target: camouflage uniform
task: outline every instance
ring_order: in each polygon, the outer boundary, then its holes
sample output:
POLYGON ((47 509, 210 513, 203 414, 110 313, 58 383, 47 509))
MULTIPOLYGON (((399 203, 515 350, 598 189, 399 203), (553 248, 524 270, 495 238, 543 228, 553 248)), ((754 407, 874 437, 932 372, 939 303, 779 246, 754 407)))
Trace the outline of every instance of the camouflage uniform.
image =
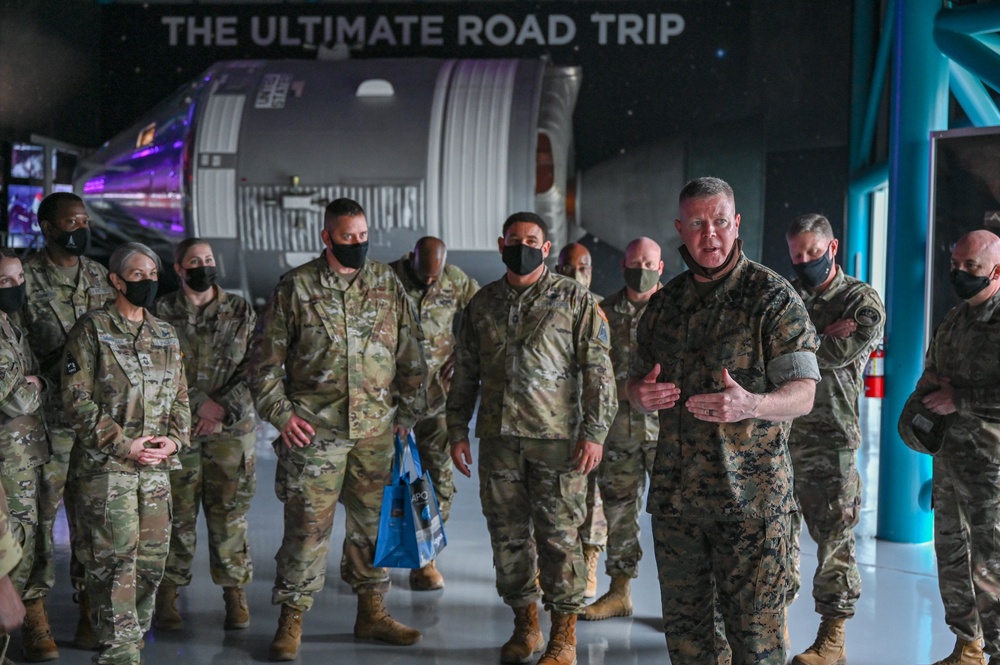
POLYGON ((81 531, 86 533, 87 546, 78 551, 86 572, 86 589, 92 605, 91 621, 102 650, 93 662, 114 665, 139 662, 139 641, 150 626, 155 594, 163 574, 169 546, 170 520, 170 470, 181 466, 174 455, 167 465, 143 466, 126 458, 133 440, 142 436, 169 436, 182 451, 189 441, 190 416, 186 382, 180 347, 174 328, 147 313, 141 325, 126 320, 112 303, 81 316, 66 344, 62 386, 67 417, 79 437, 71 458, 72 478, 80 490, 76 513, 81 531))
POLYGON ((252 345, 249 382, 260 415, 280 430, 295 413, 317 430, 310 446, 286 447, 280 438, 273 443, 279 459, 275 482, 276 493, 284 505, 284 538, 276 556, 277 566, 272 602, 305 611, 312 607, 312 594, 323 588, 329 539, 338 497, 345 505, 347 516, 341 575, 358 594, 385 594, 390 584, 386 568, 372 568, 383 488, 388 481, 393 453, 392 424, 411 428, 424 407, 422 382, 425 370, 414 321, 401 285, 387 265, 367 260, 351 283, 331 270, 324 255, 282 276, 260 320, 252 345))
POLYGON ((974 308, 964 303, 951 310, 936 331, 926 355, 924 370, 951 379, 957 413, 945 417, 947 428, 941 450, 933 459, 933 492, 935 512, 935 543, 939 584, 948 625, 959 638, 969 641, 984 639, 986 652, 995 660, 1000 653, 1000 542, 997 537, 1000 530, 1000 365, 1000 293, 974 308))
POLYGON ((626 397, 625 385, 634 355, 639 321, 646 309, 646 302, 638 307, 630 301, 624 288, 604 301, 602 305, 611 327, 611 358, 614 369, 618 396, 618 409, 605 445, 604 457, 598 471, 600 492, 608 525, 606 571, 609 576, 625 576, 636 579, 638 572, 638 563, 642 556, 639 540, 639 518, 645 493, 647 477, 652 471, 658 433, 658 420, 656 414, 646 414, 632 407, 626 397))
POLYGON ((156 302, 156 316, 174 326, 181 344, 193 421, 205 401, 211 398, 226 410, 221 433, 191 438, 191 445, 178 454, 182 469, 170 474, 173 507, 170 549, 163 582, 172 586, 185 586, 191 583, 191 565, 195 553, 197 520, 200 506, 204 507, 209 538, 210 568, 213 581, 220 586, 242 586, 250 583, 252 576, 246 518, 256 486, 255 466, 256 414, 246 380, 247 353, 257 316, 245 299, 216 287, 216 297, 204 307, 195 306, 180 290, 156 302))
POLYGON ((791 463, 786 445, 790 423, 750 419, 734 423, 714 423, 697 420, 683 405, 688 397, 723 390, 722 368, 748 392, 768 393, 791 379, 820 379, 815 357, 819 342, 804 306, 792 287, 774 272, 741 256, 733 270, 716 285, 698 286, 689 271, 673 279, 652 297, 637 330, 637 350, 629 377, 645 377, 658 362, 663 368, 658 380, 676 384, 682 391, 677 405, 659 412, 659 436, 647 509, 651 513, 670 661, 676 665, 711 662, 705 656, 719 652, 715 642, 715 606, 720 605, 733 664, 754 663, 776 665, 786 662, 782 636, 784 603, 791 560, 790 515, 795 510, 791 463))
POLYGON ((877 292, 873 288, 838 269, 835 278, 822 293, 815 293, 795 281, 795 285, 818 333, 841 318, 857 322, 857 330, 845 339, 820 334, 820 348, 816 355, 822 378, 816 389, 813 410, 793 422, 788 444, 792 459, 799 512, 793 520, 794 565, 792 569, 788 603, 797 596, 800 585, 799 534, 803 518, 818 547, 818 561, 813 580, 813 595, 817 613, 826 618, 852 618, 860 592, 860 575, 857 567, 853 529, 859 521, 861 509, 861 485, 855 454, 861 442, 858 405, 865 366, 870 353, 881 340, 886 313, 877 292))
POLYGON ((38 387, 26 381, 26 377, 38 374, 37 363, 28 346, 26 337, 4 315, 0 315, 0 484, 8 498, 11 531, 21 547, 23 554, 19 564, 10 574, 12 583, 20 594, 23 590, 34 559, 35 544, 38 527, 38 489, 41 467, 50 457, 41 408, 43 398, 38 387))
MULTIPOLYGON (((25 259, 23 265, 27 294, 27 305, 21 313, 21 329, 25 331, 30 346, 40 365, 41 373, 50 387, 44 401, 43 408, 52 455, 48 463, 43 466, 39 495, 39 531, 34 562, 24 593, 24 600, 46 597, 55 584, 55 564, 53 528, 59 504, 65 497, 67 506, 72 507, 74 491, 72 486, 66 486, 70 455, 75 436, 64 412, 60 389, 64 344, 75 322, 86 312, 100 307, 114 298, 114 291, 109 283, 107 270, 97 262, 81 256, 77 281, 67 277, 51 262, 46 251, 41 250, 25 259)), ((68 508, 66 514, 71 536, 71 579, 75 588, 82 588, 83 571, 75 552, 77 548, 74 511, 68 508)))
POLYGON ((0 578, 10 574, 18 564, 21 558, 22 552, 11 521, 6 496, 1 484, 0 487, 0 578))
POLYGON ((448 386, 443 377, 443 366, 452 354, 454 343, 454 326, 457 316, 467 305, 479 288, 479 284, 454 265, 446 264, 438 281, 428 288, 416 281, 411 270, 412 253, 390 264, 403 285, 412 311, 421 331, 423 356, 427 366, 426 411, 413 429, 423 468, 429 472, 439 504, 443 521, 447 521, 455 491, 454 476, 444 412, 448 386))
POLYGON ((502 278, 484 287, 467 307, 458 341, 458 358, 446 409, 450 442, 467 439, 477 396, 482 392, 475 433, 480 439, 479 456, 480 497, 492 542, 499 594, 513 608, 534 604, 539 593, 534 579, 539 568, 546 608, 561 614, 574 614, 582 608, 586 573, 578 531, 585 515, 586 477, 575 469, 572 458, 578 439, 603 443, 613 418, 616 396, 610 359, 608 325, 591 294, 578 283, 545 270, 537 282, 519 293, 502 278))
MULTIPOLYGON (((608 536, 609 524, 604 505, 604 500, 599 488, 599 470, 587 475, 586 515, 579 531, 581 543, 603 551, 608 543, 608 536)), ((603 306, 604 296, 591 292, 595 302, 603 306)))

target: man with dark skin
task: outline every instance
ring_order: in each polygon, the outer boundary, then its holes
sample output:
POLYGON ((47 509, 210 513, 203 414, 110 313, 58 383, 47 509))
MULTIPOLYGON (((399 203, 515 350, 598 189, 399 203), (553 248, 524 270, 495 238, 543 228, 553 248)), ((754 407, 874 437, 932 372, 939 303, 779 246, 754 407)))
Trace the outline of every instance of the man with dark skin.
MULTIPOLYGON (((457 267, 446 263, 447 250, 443 240, 426 235, 417 241, 412 252, 390 264, 400 281, 420 329, 422 355, 427 366, 427 408, 415 425, 413 431, 423 467, 430 475, 438 501, 443 522, 447 521, 455 491, 454 474, 451 462, 444 408, 455 364, 454 343, 455 322, 478 289, 478 284, 457 267)), ((421 568, 410 573, 410 589, 420 591, 444 588, 444 580, 433 561, 421 568)))
POLYGON ((83 255, 89 244, 90 218, 82 200, 73 193, 57 192, 46 197, 39 206, 38 217, 45 242, 44 249, 29 256, 23 263, 27 303, 21 314, 21 328, 26 331, 30 347, 39 362, 41 374, 52 387, 43 406, 52 453, 50 461, 44 465, 39 490, 39 531, 36 557, 23 592, 27 613, 22 633, 26 659, 34 662, 59 657, 49 626, 44 601, 55 582, 55 561, 53 527, 60 501, 65 501, 72 545, 70 574, 74 587, 79 589, 80 616, 73 645, 86 650, 97 646, 89 620, 89 601, 83 590, 83 569, 74 552, 82 546, 75 523, 73 486, 67 483, 69 457, 75 438, 64 412, 59 389, 64 358, 63 351, 70 329, 85 312, 101 307, 114 297, 107 270, 99 263, 83 255))
MULTIPOLYGON (((608 525, 595 473, 588 475, 587 482, 588 486, 586 503, 587 515, 579 531, 587 572, 587 582, 583 597, 588 598, 596 597, 597 585, 597 571, 600 554, 606 547, 608 535, 608 525)), ((560 251, 556 268, 557 273, 577 281, 589 290, 592 281, 593 271, 591 254, 586 246, 576 242, 568 244, 560 251)), ((600 303, 603 297, 591 292, 596 301, 600 303)))

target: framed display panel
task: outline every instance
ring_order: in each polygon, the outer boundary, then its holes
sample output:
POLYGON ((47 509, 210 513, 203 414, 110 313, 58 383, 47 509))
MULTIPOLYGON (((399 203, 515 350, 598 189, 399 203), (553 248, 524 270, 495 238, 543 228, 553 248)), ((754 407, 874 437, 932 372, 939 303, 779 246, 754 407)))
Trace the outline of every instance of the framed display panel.
POLYGON ((951 251, 958 239, 970 231, 984 228, 1000 236, 1000 127, 952 130, 932 133, 930 205, 930 218, 928 224, 925 291, 927 318, 925 323, 927 339, 949 310, 961 302, 953 290, 949 279, 951 251))

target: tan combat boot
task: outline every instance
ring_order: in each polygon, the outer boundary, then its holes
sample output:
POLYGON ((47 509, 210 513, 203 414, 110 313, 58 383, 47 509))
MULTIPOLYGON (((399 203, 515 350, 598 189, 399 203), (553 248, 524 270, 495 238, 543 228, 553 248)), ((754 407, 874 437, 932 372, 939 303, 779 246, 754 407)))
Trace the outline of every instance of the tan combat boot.
POLYGON ((501 663, 527 663, 531 661, 534 653, 542 652, 544 645, 544 640, 538 622, 537 604, 533 601, 530 605, 513 608, 514 614, 514 630, 512 636, 501 648, 501 663))
POLYGON ((183 625, 183 620, 177 608, 178 592, 177 587, 165 584, 161 584, 156 593, 153 624, 156 629, 167 631, 179 631, 183 625))
POLYGON ((420 591, 435 590, 444 588, 444 582, 443 577, 437 569, 433 560, 421 568, 412 570, 409 575, 411 590, 420 591))
POLYGON ((587 574, 587 581, 584 596, 586 598, 592 598, 596 596, 597 590, 597 571, 600 553, 600 548, 596 546, 584 544, 582 548, 586 566, 587 574))
POLYGON ((277 629, 269 650, 269 661, 291 661, 297 657, 301 641, 302 629, 302 612, 288 604, 282 605, 277 629))
POLYGON ((816 638, 812 646, 792 660, 792 665, 846 665, 846 652, 844 627, 845 619, 839 618, 824 618, 821 621, 816 638))
POLYGON ((223 587, 223 595, 226 612, 226 616, 224 625, 224 629, 244 629, 248 627, 250 622, 250 615, 247 600, 243 588, 239 586, 223 587))
POLYGON ((24 654, 24 659, 30 662, 39 662, 52 660, 59 657, 59 653, 51 633, 43 598, 24 601, 25 615, 22 627, 22 646, 24 654))
POLYGON ((986 665, 986 657, 982 645, 981 638, 974 641, 966 641, 958 638, 953 652, 947 657, 934 663, 933 665, 986 665))
POLYGON ((79 591, 77 595, 77 601, 79 605, 79 616, 72 644, 75 648, 83 650, 93 650, 98 649, 99 645, 91 620, 91 607, 88 594, 84 591, 79 591))
POLYGON ((549 641, 545 652, 539 660, 536 665, 577 665, 576 648, 576 630, 577 614, 566 614, 551 612, 552 624, 549 641))
POLYGON ((625 617, 633 615, 633 606, 630 596, 630 584, 631 578, 626 576, 612 576, 609 591, 592 604, 586 607, 580 616, 583 620, 592 621, 602 620, 614 617, 625 617))
POLYGON ((362 639, 371 639, 395 645, 407 646, 416 643, 421 637, 421 633, 417 630, 409 627, 392 618, 385 609, 382 594, 358 594, 358 609, 354 632, 355 637, 362 639))

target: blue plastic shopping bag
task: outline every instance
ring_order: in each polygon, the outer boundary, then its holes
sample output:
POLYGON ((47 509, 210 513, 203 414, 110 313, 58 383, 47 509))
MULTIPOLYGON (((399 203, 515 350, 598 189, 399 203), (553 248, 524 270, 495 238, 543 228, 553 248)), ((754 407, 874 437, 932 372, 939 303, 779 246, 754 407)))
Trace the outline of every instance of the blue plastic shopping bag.
POLYGON ((439 507, 429 474, 422 469, 414 438, 410 432, 405 445, 396 435, 391 484, 384 488, 374 563, 375 567, 420 568, 431 562, 447 543, 439 507))

